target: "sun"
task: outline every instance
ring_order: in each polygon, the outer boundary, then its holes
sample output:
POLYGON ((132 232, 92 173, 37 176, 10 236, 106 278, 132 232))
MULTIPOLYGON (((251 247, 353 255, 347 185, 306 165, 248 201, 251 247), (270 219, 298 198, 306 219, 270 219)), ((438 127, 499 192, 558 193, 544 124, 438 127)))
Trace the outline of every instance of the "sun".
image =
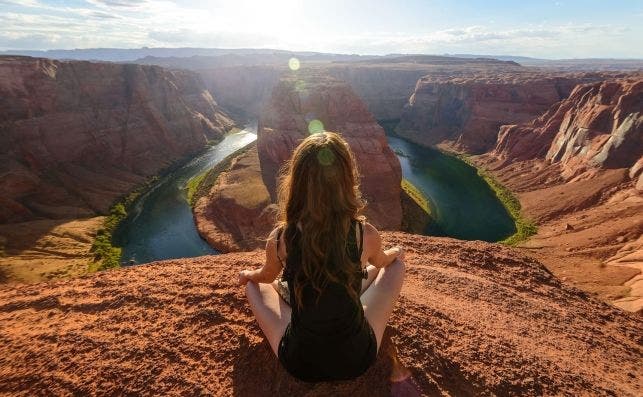
POLYGON ((283 0, 261 1, 238 0, 222 2, 212 7, 212 13, 216 15, 226 15, 228 30, 238 31, 242 33, 251 33, 274 38, 281 42, 289 42, 305 40, 305 34, 304 29, 308 22, 304 10, 303 2, 299 0, 283 0))

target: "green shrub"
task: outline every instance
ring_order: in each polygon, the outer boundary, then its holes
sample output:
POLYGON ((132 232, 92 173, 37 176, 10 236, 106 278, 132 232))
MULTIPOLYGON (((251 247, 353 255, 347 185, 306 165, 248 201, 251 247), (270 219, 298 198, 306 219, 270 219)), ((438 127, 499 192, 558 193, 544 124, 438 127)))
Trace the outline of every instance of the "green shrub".
POLYGON ((200 185, 205 178, 209 171, 206 171, 189 179, 186 186, 187 190, 187 200, 193 207, 196 201, 195 195, 198 190, 200 185))
POLYGON ((97 231, 96 237, 92 245, 91 250, 94 254, 93 260, 89 266, 89 271, 97 271, 112 268, 120 267, 121 248, 112 245, 112 235, 118 226, 120 222, 124 220, 127 216, 126 206, 123 204, 127 202, 131 203, 138 195, 134 196, 130 193, 126 198, 112 206, 109 215, 106 217, 102 228, 97 231))
POLYGON ((98 230, 90 251, 94 254, 94 258, 89 264, 89 271, 91 272, 120 267, 120 260, 122 252, 121 248, 113 245, 112 236, 119 224, 126 219, 128 214, 127 210, 141 194, 149 188, 159 177, 151 177, 145 184, 140 186, 116 202, 109 210, 109 214, 105 219, 103 223, 103 227, 98 230))
POLYGON ((199 198, 207 195, 216 182, 220 174, 229 169, 234 159, 240 156, 256 145, 256 140, 230 154, 217 164, 210 169, 200 174, 195 176, 188 181, 186 185, 186 197, 189 204, 194 207, 199 198))
POLYGON ((401 182, 401 186, 403 190, 407 193, 410 198, 414 200, 423 211, 430 215, 430 206, 428 200, 422 192, 406 178, 403 178, 401 182))

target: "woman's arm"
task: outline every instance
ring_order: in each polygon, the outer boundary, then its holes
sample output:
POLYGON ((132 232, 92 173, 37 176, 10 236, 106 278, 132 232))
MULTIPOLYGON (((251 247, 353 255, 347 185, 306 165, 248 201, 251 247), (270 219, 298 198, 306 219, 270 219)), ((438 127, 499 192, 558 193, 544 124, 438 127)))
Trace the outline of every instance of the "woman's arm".
POLYGON ((378 268, 382 268, 387 266, 392 263, 397 259, 402 260, 404 255, 403 249, 400 247, 395 247, 383 250, 381 237, 379 231, 369 223, 365 223, 364 232, 364 252, 369 263, 378 268))
POLYGON ((252 270, 244 270, 239 273, 239 285, 245 285, 248 281, 252 281, 256 283, 272 283, 277 277, 282 269, 282 265, 277 256, 277 249, 276 236, 277 228, 270 235, 266 243, 266 262, 261 268, 252 270))

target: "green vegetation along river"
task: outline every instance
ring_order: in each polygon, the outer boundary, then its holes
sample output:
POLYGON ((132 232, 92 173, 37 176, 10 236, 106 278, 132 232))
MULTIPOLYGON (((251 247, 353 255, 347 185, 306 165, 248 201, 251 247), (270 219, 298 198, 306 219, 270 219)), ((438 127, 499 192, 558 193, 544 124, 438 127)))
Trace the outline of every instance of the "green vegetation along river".
POLYGON ((217 253, 199 235, 196 229, 191 208, 186 197, 186 185, 189 179, 213 167, 232 153, 256 140, 255 128, 247 128, 239 132, 227 135, 222 142, 212 147, 183 166, 162 177, 151 186, 149 190, 139 197, 128 211, 128 216, 118 227, 113 237, 115 245, 122 247, 121 262, 145 263, 157 260, 197 256, 217 253))
MULTIPOLYGON (((127 263, 144 263, 157 260, 196 256, 217 253, 198 234, 194 223, 192 211, 186 197, 186 184, 191 178, 200 174, 222 161, 227 156, 254 141, 257 137, 252 128, 248 128, 243 131, 226 136, 223 141, 179 168, 163 176, 135 201, 128 211, 128 216, 118 227, 113 237, 114 244, 122 248, 121 261, 127 263)), ((500 241, 515 232, 514 222, 487 183, 477 174, 476 169, 457 158, 433 149, 423 148, 396 137, 388 136, 389 143, 398 155, 405 178, 421 191, 428 199, 432 220, 424 234, 439 235, 471 240, 500 241)))

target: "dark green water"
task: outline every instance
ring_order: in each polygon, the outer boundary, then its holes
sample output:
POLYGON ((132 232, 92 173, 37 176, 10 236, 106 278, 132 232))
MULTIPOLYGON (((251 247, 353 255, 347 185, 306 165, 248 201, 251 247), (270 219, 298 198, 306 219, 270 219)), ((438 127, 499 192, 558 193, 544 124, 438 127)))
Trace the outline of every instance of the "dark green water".
POLYGON ((255 129, 247 128, 240 132, 226 136, 222 142, 210 148, 204 153, 183 166, 159 179, 153 186, 134 203, 128 214, 128 218, 120 224, 113 237, 115 244, 122 247, 122 262, 129 263, 131 259, 136 263, 144 263, 158 260, 197 256, 217 253, 197 233, 191 209, 187 201, 185 187, 188 180, 217 164, 230 154, 252 142, 256 139, 255 129))
MULTIPOLYGON (((122 262, 145 263, 158 260, 197 256, 217 253, 197 233, 191 209, 186 199, 186 184, 189 179, 211 168, 230 154, 254 141, 257 137, 252 128, 229 135, 220 143, 186 164, 161 178, 132 205, 127 219, 120 224, 114 236, 114 243, 122 248, 122 262)), ((493 192, 472 167, 458 159, 435 150, 420 147, 398 138, 389 136, 389 144, 398 154, 404 176, 429 198, 433 221, 424 234, 446 236, 469 240, 499 241, 515 232, 513 221, 493 192)))
POLYGON ((404 177, 422 191, 429 200, 433 222, 424 233, 429 235, 446 236, 467 240, 499 241, 515 233, 514 222, 502 204, 488 185, 477 173, 476 169, 455 157, 447 155, 435 149, 424 148, 394 136, 387 136, 389 144, 397 154, 401 164, 404 177))

